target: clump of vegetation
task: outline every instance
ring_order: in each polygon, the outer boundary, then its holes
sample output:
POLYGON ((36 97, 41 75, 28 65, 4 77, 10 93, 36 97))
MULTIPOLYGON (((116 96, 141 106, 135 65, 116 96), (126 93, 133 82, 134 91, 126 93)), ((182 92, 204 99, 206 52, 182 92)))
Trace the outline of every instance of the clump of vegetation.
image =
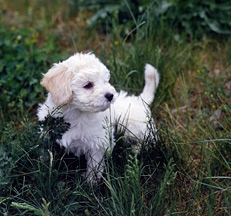
POLYGON ((95 26, 100 24, 109 28, 114 24, 121 29, 121 33, 127 35, 133 33, 136 28, 145 24, 151 17, 152 23, 152 29, 158 28, 163 24, 169 27, 177 29, 180 34, 184 32, 191 38, 196 38, 200 39, 204 36, 214 33, 223 34, 231 34, 230 30, 231 26, 230 22, 231 18, 231 5, 226 1, 212 1, 208 0, 204 1, 196 0, 197 1, 187 0, 183 2, 179 0, 158 0, 150 2, 150 1, 125 0, 115 1, 102 0, 82 1, 78 1, 72 0, 71 2, 77 7, 85 9, 90 9, 97 12, 92 17, 87 20, 87 22, 90 27, 95 26))
POLYGON ((0 31, 0 38, 2 38, 0 44, 1 51, 0 52, 0 77, 1 75, 0 88, 2 93, 0 97, 1 101, 0 108, 9 110, 10 109, 16 111, 20 106, 19 99, 23 101, 25 107, 29 108, 36 104, 39 99, 44 96, 44 92, 40 85, 40 80, 42 75, 52 63, 52 61, 56 61, 58 56, 52 54, 52 58, 48 57, 52 51, 58 54, 60 50, 54 45, 54 39, 42 43, 39 31, 34 29, 19 27, 21 28, 11 27, 10 29, 2 28, 0 31))

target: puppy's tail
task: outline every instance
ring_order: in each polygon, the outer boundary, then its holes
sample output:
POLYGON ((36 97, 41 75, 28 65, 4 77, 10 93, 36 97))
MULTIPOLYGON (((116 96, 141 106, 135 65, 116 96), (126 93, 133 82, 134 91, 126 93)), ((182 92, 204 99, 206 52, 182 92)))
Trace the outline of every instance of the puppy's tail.
POLYGON ((146 64, 145 69, 144 76, 145 74, 145 85, 143 90, 141 94, 140 95, 141 99, 143 100, 149 105, 153 102, 154 98, 155 92, 158 86, 160 78, 159 74, 155 68, 151 65, 150 64, 146 64))

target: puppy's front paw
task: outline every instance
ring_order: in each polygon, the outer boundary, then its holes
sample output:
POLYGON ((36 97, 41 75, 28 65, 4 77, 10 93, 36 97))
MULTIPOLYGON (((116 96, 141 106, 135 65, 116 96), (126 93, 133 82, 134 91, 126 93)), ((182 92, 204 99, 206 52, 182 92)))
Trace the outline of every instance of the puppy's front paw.
POLYGON ((95 171, 91 170, 87 170, 87 172, 83 173, 82 176, 84 178, 88 181, 87 182, 92 184, 95 185, 99 183, 100 183, 102 175, 102 173, 95 171))

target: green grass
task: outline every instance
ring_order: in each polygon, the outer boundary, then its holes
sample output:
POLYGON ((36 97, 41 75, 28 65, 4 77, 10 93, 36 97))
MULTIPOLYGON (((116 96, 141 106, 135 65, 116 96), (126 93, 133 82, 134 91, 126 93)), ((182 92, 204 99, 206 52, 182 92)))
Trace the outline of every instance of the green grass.
POLYGON ((143 8, 144 16, 136 16, 130 11, 130 20, 125 24, 114 14, 100 26, 86 27, 87 20, 92 17, 93 11, 89 12, 87 7, 76 12, 74 6, 69 7, 59 0, 54 6, 51 1, 44 7, 35 2, 22 1, 22 5, 1 0, 1 37, 0 46, 5 52, 1 51, 0 72, 1 77, 0 86, 2 91, 0 109, 0 215, 178 215, 231 215, 231 192, 230 183, 231 163, 230 159, 231 141, 230 131, 231 127, 230 85, 231 59, 231 41, 229 36, 218 34, 207 34, 198 28, 194 35, 204 35, 200 40, 196 37, 180 32, 175 24, 165 22, 170 18, 164 12, 159 20, 153 14, 155 4, 147 8, 143 8), (94 51, 111 71, 111 81, 116 88, 137 94, 142 90, 144 65, 148 62, 154 65, 160 73, 161 81, 154 102, 150 107, 159 131, 160 141, 156 143, 149 139, 141 140, 142 148, 139 154, 135 153, 130 145, 120 138, 111 156, 106 159, 106 166, 102 181, 99 185, 91 185, 80 176, 85 167, 84 158, 77 159, 72 155, 67 155, 65 150, 58 148, 54 141, 54 136, 61 135, 67 126, 60 119, 54 124, 47 125, 51 128, 50 139, 40 137, 36 115, 36 105, 45 99, 45 93, 38 83, 44 73, 51 67, 52 63, 63 59, 77 51, 94 51))

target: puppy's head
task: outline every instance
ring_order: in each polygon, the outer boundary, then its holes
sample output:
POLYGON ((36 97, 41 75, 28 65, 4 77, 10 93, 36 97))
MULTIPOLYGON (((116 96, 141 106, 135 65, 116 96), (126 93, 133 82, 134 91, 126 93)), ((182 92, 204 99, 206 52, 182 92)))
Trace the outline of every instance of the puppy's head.
POLYGON ((115 91, 114 87, 110 85, 109 81, 110 77, 109 71, 104 64, 102 64, 98 58, 96 58, 94 54, 82 54, 78 53, 66 60, 60 63, 54 65, 44 76, 41 82, 42 87, 43 86, 51 93, 53 100, 57 106, 68 104, 72 106, 81 111, 88 112, 98 112, 106 110, 114 99, 115 91))

